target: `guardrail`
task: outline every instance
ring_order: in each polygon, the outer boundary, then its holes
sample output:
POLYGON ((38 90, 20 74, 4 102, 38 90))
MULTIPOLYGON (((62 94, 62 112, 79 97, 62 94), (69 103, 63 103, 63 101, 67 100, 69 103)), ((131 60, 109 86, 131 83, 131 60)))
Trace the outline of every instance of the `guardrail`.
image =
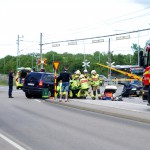
POLYGON ((122 78, 117 79, 119 78, 113 79, 115 78, 111 79, 108 79, 107 82, 108 85, 113 84, 117 85, 119 81, 120 82, 130 82, 136 79, 132 79, 122 78))

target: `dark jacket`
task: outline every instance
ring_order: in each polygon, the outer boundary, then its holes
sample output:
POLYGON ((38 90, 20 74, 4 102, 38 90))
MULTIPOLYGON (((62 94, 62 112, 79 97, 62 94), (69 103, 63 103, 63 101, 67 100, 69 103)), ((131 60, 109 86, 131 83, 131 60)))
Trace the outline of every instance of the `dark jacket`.
POLYGON ((14 73, 10 72, 9 75, 8 83, 9 85, 13 85, 13 74, 14 73))
POLYGON ((64 71, 60 73, 59 80, 62 80, 62 82, 69 82, 72 78, 72 77, 71 73, 66 70, 64 70, 64 71))

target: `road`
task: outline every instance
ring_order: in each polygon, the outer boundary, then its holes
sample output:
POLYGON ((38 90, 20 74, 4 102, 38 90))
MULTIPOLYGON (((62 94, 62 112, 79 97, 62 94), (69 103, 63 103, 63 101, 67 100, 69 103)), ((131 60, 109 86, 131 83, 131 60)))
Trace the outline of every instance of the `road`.
POLYGON ((149 144, 150 134, 150 124, 143 123, 126 119, 119 118, 106 115, 83 110, 73 108, 64 106, 57 104, 47 102, 42 100, 34 99, 29 100, 25 98, 24 93, 20 90, 15 90, 13 91, 15 98, 10 100, 7 96, 7 88, 0 87, 0 92, 0 147, 4 150, 13 150, 18 149, 25 150, 56 150, 60 149, 65 150, 77 150, 75 149, 84 150, 113 150, 111 149, 120 150, 149 150, 150 142, 149 144))

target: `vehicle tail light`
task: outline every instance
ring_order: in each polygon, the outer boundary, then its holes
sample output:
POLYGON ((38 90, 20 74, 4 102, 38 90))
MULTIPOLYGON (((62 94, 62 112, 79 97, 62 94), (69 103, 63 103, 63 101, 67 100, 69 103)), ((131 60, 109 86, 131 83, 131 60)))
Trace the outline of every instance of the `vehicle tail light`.
POLYGON ((44 81, 40 80, 39 85, 39 87, 42 87, 43 86, 43 82, 44 81))

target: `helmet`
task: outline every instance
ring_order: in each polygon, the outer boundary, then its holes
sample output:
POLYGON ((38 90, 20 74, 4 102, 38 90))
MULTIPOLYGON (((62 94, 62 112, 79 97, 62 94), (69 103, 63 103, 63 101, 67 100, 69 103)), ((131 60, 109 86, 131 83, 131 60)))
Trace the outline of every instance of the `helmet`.
POLYGON ((84 75, 82 73, 80 76, 80 79, 84 78, 84 75))
POLYGON ((77 69, 76 74, 80 75, 81 73, 79 69, 78 71, 77 69))
POLYGON ((46 69, 42 68, 41 67, 40 72, 45 72, 45 70, 46 69))
POLYGON ((82 72, 87 73, 88 73, 87 69, 86 69, 82 72))
POLYGON ((96 72, 97 71, 93 70, 92 69, 91 74, 96 74, 96 72))

